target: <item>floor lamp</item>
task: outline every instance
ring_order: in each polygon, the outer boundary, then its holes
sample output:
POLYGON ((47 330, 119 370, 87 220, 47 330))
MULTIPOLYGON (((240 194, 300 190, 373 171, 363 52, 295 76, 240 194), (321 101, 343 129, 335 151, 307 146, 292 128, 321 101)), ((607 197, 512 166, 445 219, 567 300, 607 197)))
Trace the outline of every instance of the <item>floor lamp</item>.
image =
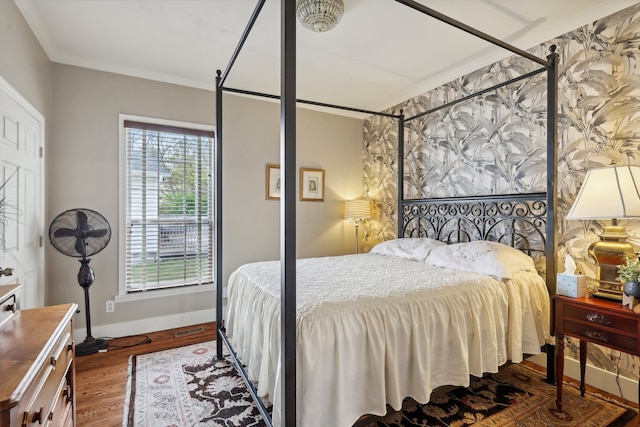
POLYGON ((611 225, 604 228, 599 240, 590 245, 588 250, 589 256, 596 262, 596 280, 599 288, 591 294, 596 297, 617 300, 622 300, 622 284, 617 280, 618 272, 618 265, 625 262, 625 257, 635 258, 635 247, 627 241, 628 235, 624 227, 618 225, 618 219, 633 218, 640 218, 640 166, 609 166, 592 169, 588 171, 579 193, 566 218, 568 220, 587 220, 600 219, 611 220, 611 225))
POLYGON ((345 203, 345 219, 355 222, 355 240, 356 254, 360 253, 359 252, 359 243, 358 228, 360 223, 366 219, 371 219, 371 206, 369 200, 359 199, 353 200, 347 200, 345 203))

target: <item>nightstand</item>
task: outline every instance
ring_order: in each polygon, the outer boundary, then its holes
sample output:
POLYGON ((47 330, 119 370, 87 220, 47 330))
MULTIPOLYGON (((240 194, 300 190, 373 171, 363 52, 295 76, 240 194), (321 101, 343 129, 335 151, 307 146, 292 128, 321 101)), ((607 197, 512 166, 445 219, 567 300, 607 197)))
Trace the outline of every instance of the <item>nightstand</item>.
POLYGON ((556 355, 557 409, 562 412, 562 391, 564 364, 564 336, 568 335, 579 339, 580 377, 580 392, 584 397, 585 387, 585 368, 588 342, 595 343, 605 347, 614 349, 636 356, 640 356, 640 341, 639 337, 640 325, 640 315, 624 306, 619 302, 589 297, 573 298, 564 296, 554 295, 553 299, 555 304, 552 322, 555 327, 556 355))

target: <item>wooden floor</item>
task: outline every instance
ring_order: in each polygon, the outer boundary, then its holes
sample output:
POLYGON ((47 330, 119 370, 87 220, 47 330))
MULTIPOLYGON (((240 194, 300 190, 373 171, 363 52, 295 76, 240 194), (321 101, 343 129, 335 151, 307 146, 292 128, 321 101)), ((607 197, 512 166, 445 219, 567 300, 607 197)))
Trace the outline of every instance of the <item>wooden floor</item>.
MULTIPOLYGON (((120 427, 122 424, 128 372, 128 360, 131 355, 140 354, 163 350, 211 340, 215 339, 215 323, 207 323, 147 334, 151 342, 140 344, 147 336, 140 336, 114 339, 109 341, 111 346, 135 346, 118 349, 111 349, 105 353, 99 353, 77 357, 76 372, 77 406, 77 427, 120 427), (181 336, 177 339, 174 334, 196 329, 200 327, 205 331, 181 336)), ((627 426, 634 426, 639 425, 640 420, 637 415, 627 426)), ((596 391, 606 396, 608 394, 588 387, 589 391, 596 391)))
POLYGON ((143 341, 147 337, 139 336, 113 339, 109 341, 110 346, 125 346, 134 345, 133 347, 110 350, 104 353, 97 353, 77 357, 76 370, 76 381, 77 427, 118 427, 122 426, 128 371, 129 356, 173 348, 215 339, 215 323, 207 323, 176 329, 147 334, 151 342, 135 345, 143 341), (191 330, 202 326, 205 331, 176 338, 174 334, 191 330))

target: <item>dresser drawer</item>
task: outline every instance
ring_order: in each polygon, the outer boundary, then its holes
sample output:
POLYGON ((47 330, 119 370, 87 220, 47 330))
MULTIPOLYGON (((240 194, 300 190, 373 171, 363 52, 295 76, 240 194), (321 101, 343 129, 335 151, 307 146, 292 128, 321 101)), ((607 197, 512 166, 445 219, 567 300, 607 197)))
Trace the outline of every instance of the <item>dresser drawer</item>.
POLYGON ((74 419, 75 413, 72 404, 69 404, 64 415, 63 420, 64 420, 62 424, 59 424, 63 427, 73 427, 75 424, 74 419))
POLYGON ((630 334, 637 334, 637 329, 638 321, 636 317, 630 316, 625 316, 600 310, 595 308, 565 304, 564 307, 564 320, 574 320, 591 324, 595 327, 600 327, 609 328, 620 331, 624 331, 630 334))
POLYGON ((71 411, 73 398, 73 390, 69 381, 65 380, 60 386, 57 394, 57 398, 47 417, 47 423, 52 426, 61 426, 65 425, 68 416, 72 415, 71 411))
POLYGON ((63 417, 62 416, 63 421, 60 425, 63 427, 71 427, 75 426, 75 413, 73 409, 73 405, 70 403, 67 407, 63 417))
POLYGON ((36 423, 45 424, 49 416, 52 412, 57 401, 62 388, 60 384, 66 384, 66 376, 69 369, 72 358, 73 349, 71 325, 69 324, 54 345, 52 350, 47 356, 44 363, 39 372, 34 383, 40 385, 34 389, 34 397, 25 399, 28 403, 24 410, 24 414, 27 424, 32 423, 36 423))
POLYGON ((18 309, 17 301, 17 297, 14 293, 5 298, 4 300, 0 301, 0 329, 7 322, 8 322, 18 309))
POLYGON ((21 289, 21 285, 2 285, 0 288, 0 329, 14 317, 15 313, 20 309, 20 303, 19 296, 21 289))
POLYGON ((619 349, 628 353, 635 353, 638 349, 638 344, 637 335, 625 335, 612 330, 598 327, 598 325, 593 325, 575 322, 570 319, 565 318, 563 323, 564 329, 564 333, 596 343, 600 343, 607 346, 619 349))

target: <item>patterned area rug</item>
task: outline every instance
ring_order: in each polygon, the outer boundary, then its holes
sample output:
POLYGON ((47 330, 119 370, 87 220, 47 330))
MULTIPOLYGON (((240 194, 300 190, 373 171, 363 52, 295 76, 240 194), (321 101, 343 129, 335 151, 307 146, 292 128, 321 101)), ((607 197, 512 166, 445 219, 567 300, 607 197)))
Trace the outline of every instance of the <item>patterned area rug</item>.
POLYGON ((125 405, 123 427, 150 427, 225 426, 266 426, 243 381, 236 371, 232 363, 223 363, 213 364, 212 357, 216 354, 214 341, 131 357, 129 363, 129 375, 125 405))
MULTIPOLYGON (((353 427, 448 426, 535 426, 592 427, 623 426, 635 416, 636 411, 619 403, 591 394, 581 397, 575 387, 566 384, 563 391, 564 413, 555 411, 555 387, 546 383, 542 374, 523 365, 512 365, 497 373, 473 380, 469 388, 456 387, 444 392, 437 392, 428 404, 421 405, 407 398, 401 412, 391 412, 384 417, 364 416, 353 427)), ((215 342, 209 342, 180 348, 132 357, 130 361, 130 372, 123 427, 250 426, 260 427, 266 426, 242 380, 231 363, 213 365, 212 357, 215 353, 215 342)))
POLYGON ((583 427, 623 427, 636 415, 636 411, 618 402, 588 393, 583 398, 575 386, 565 383, 563 390, 563 413, 558 412, 556 408, 556 387, 545 382, 546 376, 524 365, 514 363, 495 374, 489 374, 482 378, 473 379, 468 388, 456 387, 447 392, 435 392, 429 404, 421 405, 410 399, 405 400, 402 411, 392 412, 383 417, 363 417, 354 427, 442 426, 458 427, 470 425, 484 427, 538 427, 542 426, 583 427))

